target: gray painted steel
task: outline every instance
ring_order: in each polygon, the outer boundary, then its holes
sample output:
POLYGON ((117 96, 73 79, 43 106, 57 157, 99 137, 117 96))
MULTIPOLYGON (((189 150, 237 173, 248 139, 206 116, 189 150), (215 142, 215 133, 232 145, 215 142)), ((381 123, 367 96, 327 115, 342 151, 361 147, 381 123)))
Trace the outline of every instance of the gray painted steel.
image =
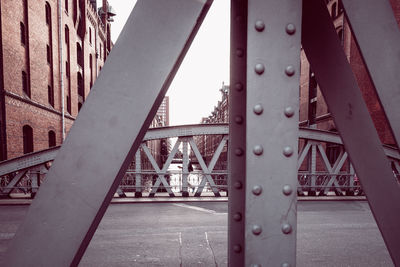
POLYGON ((11 243, 7 253, 6 266, 77 266, 107 207, 156 112, 158 107, 212 1, 186 0, 144 0, 138 1, 91 92, 48 174, 48 178, 40 190, 25 219, 11 243))
POLYGON ((215 135, 228 134, 228 128, 229 130, 228 124, 200 124, 196 125, 187 125, 175 126, 156 128, 149 129, 145 136, 143 140, 144 141, 155 139, 159 139, 168 138, 189 136, 204 135, 215 135))
POLYGON ((391 128, 398 145, 400 144, 400 82, 398 69, 400 65, 400 31, 389 0, 343 0, 343 4, 346 11, 346 14, 357 43, 379 97, 386 115, 390 123, 391 128))
POLYGON ((400 192, 398 184, 393 175, 389 162, 386 157, 377 133, 357 84, 342 48, 329 14, 323 1, 303 1, 303 27, 302 44, 329 108, 334 117, 335 123, 343 140, 345 148, 349 155, 366 194, 373 213, 384 239, 395 265, 400 265, 400 227, 400 204, 400 192))
POLYGON ((247 50, 247 87, 246 130, 246 169, 245 262, 246 266, 296 266, 296 233, 297 229, 296 206, 298 131, 299 87, 300 67, 301 1, 283 0, 249 0, 248 5, 247 50))
POLYGON ((29 168, 43 164, 54 159, 57 154, 60 147, 59 146, 44 150, 23 155, 23 156, 4 161, 0 162, 0 176, 1 176, 20 170, 29 168))
POLYGON ((245 191, 246 179, 245 174, 246 128, 246 87, 247 29, 247 16, 248 4, 247 0, 240 0, 236 1, 231 1, 231 19, 230 70, 229 107, 229 134, 228 157, 228 181, 229 199, 228 208, 229 212, 228 221, 228 229, 230 234, 228 236, 228 261, 230 266, 235 267, 239 267, 244 266, 245 232, 245 191))

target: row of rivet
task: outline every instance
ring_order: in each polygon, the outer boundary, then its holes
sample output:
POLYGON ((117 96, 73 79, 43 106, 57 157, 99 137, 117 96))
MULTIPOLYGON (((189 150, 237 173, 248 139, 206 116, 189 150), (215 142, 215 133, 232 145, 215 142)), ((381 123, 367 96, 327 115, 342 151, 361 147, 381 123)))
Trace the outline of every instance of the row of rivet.
MULTIPOLYGON (((265 66, 261 63, 256 63, 254 70, 256 74, 261 75, 265 72, 265 66)), ((256 31, 261 32, 265 31, 265 23, 261 20, 257 20, 254 27, 255 27, 256 31)), ((284 234, 290 234, 292 231, 292 226, 288 223, 282 223, 281 229, 284 234)), ((295 25, 291 23, 286 25, 285 31, 289 35, 293 35, 296 30, 295 25)), ((285 73, 289 78, 295 74, 295 69, 291 64, 285 68, 285 73)), ((257 115, 261 115, 264 111, 262 104, 256 104, 253 108, 253 112, 257 115)), ((260 145, 255 145, 253 148, 253 153, 257 156, 261 156, 263 153, 263 147, 260 145)), ((295 112, 293 108, 289 106, 284 109, 284 114, 287 118, 291 118, 295 112)), ((286 146, 283 150, 283 155, 287 157, 291 157, 294 152, 292 147, 286 146)), ((256 196, 262 195, 262 186, 257 185, 252 188, 252 193, 256 196)), ((252 226, 252 233, 255 235, 260 235, 262 232, 262 227, 256 224, 252 226)), ((288 196, 292 194, 292 189, 290 185, 284 185, 282 191, 284 195, 288 196)), ((290 263, 282 263, 281 267, 290 267, 290 263)), ((257 267, 262 266, 259 264, 253 264, 250 266, 257 267)))
MULTIPOLYGON (((234 84, 234 89, 239 93, 243 92, 244 88, 243 83, 239 82, 238 82, 234 84)), ((235 115, 234 120, 236 124, 241 125, 243 124, 244 120, 243 116, 241 115, 235 115)), ((236 51, 236 56, 242 59, 245 54, 245 50, 241 48, 237 48, 236 51)), ((233 220, 239 223, 242 219, 242 215, 240 212, 236 212, 233 216, 233 220)), ((243 156, 244 152, 243 148, 238 147, 234 151, 235 155, 239 157, 243 156)), ((241 253, 242 251, 242 246, 239 244, 235 244, 233 247, 233 251, 236 253, 241 253)), ((238 181, 234 182, 233 187, 238 190, 242 190, 243 186, 242 182, 238 181)))

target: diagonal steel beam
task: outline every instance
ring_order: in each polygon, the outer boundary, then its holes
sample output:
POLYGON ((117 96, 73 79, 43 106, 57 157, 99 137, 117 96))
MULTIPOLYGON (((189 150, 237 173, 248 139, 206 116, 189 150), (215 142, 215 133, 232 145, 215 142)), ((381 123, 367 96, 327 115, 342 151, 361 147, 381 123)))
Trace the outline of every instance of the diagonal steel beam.
POLYGON ((348 20, 356 41, 373 83, 391 127, 394 136, 399 146, 400 140, 400 82, 398 68, 400 64, 400 33, 398 24, 394 16, 392 8, 388 0, 342 0, 348 20))
POLYGON ((328 12, 323 1, 315 0, 316 1, 303 1, 303 27, 302 44, 308 59, 315 73, 319 85, 338 128, 346 149, 363 186, 373 213, 395 265, 400 265, 400 230, 398 226, 400 222, 400 191, 396 181, 393 176, 388 159, 386 157, 375 128, 342 48, 328 12))
MULTIPOLYGON (((220 151, 217 148, 217 150, 214 154, 210 164, 211 168, 206 165, 204 160, 196 144, 193 139, 193 137, 192 136, 189 140, 189 145, 190 143, 191 148, 195 155, 198 161, 200 166, 204 173, 204 176, 195 194, 196 197, 200 196, 206 184, 208 181, 213 192, 216 197, 220 197, 220 194, 213 180, 211 175, 210 175, 215 165, 216 164, 212 162, 217 160, 219 156, 220 155, 215 153, 221 153, 222 149, 222 147, 220 151)), ((224 138, 223 140, 220 142, 224 142, 224 138)))
POLYGON ((134 154, 138 148, 186 52, 211 4, 211 0, 139 0, 127 22, 88 98, 56 158, 47 178, 10 245, 4 265, 9 266, 77 266, 95 231, 134 154))

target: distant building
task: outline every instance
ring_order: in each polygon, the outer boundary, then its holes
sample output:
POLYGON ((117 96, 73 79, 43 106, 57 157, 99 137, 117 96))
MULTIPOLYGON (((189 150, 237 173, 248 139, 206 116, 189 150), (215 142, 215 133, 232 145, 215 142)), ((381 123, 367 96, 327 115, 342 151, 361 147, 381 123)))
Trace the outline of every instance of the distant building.
MULTIPOLYGON (((200 124, 208 124, 229 123, 229 104, 228 102, 229 86, 222 83, 222 87, 219 89, 221 93, 221 99, 214 108, 214 109, 208 117, 202 117, 200 124)), ((222 136, 214 135, 204 135, 200 136, 194 136, 196 144, 207 165, 210 162, 216 150, 222 139, 222 136)), ((219 169, 226 170, 227 158, 227 148, 226 146, 221 154, 217 164, 214 169, 218 170, 219 169)), ((191 159, 195 160, 195 156, 191 154, 191 159)))
POLYGON ((111 27, 110 22, 115 14, 107 2, 103 0, 103 8, 97 9, 96 0, 36 0, 32 1, 24 0, 0 0, 0 160, 16 157, 23 154, 62 144, 64 135, 68 132, 100 71, 112 47, 110 36, 111 27))

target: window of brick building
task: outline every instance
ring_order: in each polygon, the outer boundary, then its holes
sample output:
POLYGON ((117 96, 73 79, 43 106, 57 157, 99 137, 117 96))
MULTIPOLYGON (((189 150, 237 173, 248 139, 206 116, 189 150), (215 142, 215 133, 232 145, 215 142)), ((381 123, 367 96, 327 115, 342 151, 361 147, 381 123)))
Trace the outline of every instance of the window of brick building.
POLYGON ((30 97, 31 95, 28 83, 28 79, 27 74, 25 71, 22 71, 22 88, 25 93, 30 97))
POLYGON ((81 45, 78 43, 76 44, 77 50, 76 49, 77 57, 77 62, 80 67, 84 68, 84 64, 83 53, 81 45))
POLYGON ((48 86, 48 101, 50 105, 54 107, 54 92, 53 88, 49 85, 48 86))
POLYGON ((67 60, 66 62, 66 77, 69 78, 70 74, 69 62, 67 60))
POLYGON ((21 44, 25 45, 26 43, 26 39, 25 26, 23 22, 20 22, 20 32, 21 44))
POLYGON ((65 10, 68 14, 69 6, 69 0, 65 0, 65 10))
POLYGON ((47 1, 45 6, 46 20, 46 24, 49 25, 51 24, 51 8, 49 3, 47 1))
POLYGON ((70 114, 72 114, 71 99, 71 98, 68 94, 66 98, 67 102, 67 112, 70 114))
POLYGON ((90 76, 90 88, 92 87, 93 83, 93 59, 92 54, 90 54, 89 59, 90 76))
POLYGON ((308 117, 309 125, 313 125, 316 123, 317 111, 317 81, 316 81, 314 73, 313 73, 310 68, 309 77, 309 98, 308 113, 308 117))
POLYGON ((28 153, 33 152, 33 128, 28 125, 24 125, 23 128, 23 148, 24 154, 28 153))
POLYGON ((337 6, 336 2, 332 4, 331 9, 331 14, 332 18, 336 18, 337 16, 337 6))
POLYGON ((340 42, 343 47, 344 43, 344 34, 343 29, 340 29, 338 32, 338 37, 339 35, 340 42))
POLYGON ((54 131, 50 130, 48 133, 49 147, 53 147, 56 146, 56 135, 54 131))
POLYGON ((47 59, 47 63, 51 64, 51 50, 49 45, 46 45, 46 48, 47 52, 46 50, 47 59))
POLYGON ((92 44, 92 31, 90 26, 89 29, 89 43, 92 44))

